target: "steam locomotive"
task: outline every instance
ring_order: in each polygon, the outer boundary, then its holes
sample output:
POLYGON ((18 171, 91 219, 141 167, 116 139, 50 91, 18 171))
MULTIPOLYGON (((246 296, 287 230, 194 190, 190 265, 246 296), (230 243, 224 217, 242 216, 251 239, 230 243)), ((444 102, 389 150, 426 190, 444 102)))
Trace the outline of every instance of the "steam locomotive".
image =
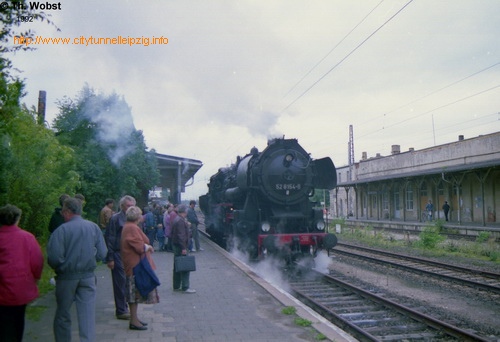
POLYGON ((260 153, 255 147, 244 157, 238 157, 235 163, 228 167, 221 168, 210 179, 208 186, 208 193, 199 198, 200 207, 205 216, 206 231, 212 239, 229 250, 236 248, 245 252, 253 259, 260 259, 270 256, 285 260, 287 264, 298 261, 305 257, 315 257, 319 250, 333 248, 337 242, 336 235, 325 232, 326 226, 321 208, 317 208, 310 198, 314 193, 314 189, 333 189, 336 185, 336 169, 330 157, 315 160, 301 147, 296 139, 277 138, 268 141, 267 147, 260 153))

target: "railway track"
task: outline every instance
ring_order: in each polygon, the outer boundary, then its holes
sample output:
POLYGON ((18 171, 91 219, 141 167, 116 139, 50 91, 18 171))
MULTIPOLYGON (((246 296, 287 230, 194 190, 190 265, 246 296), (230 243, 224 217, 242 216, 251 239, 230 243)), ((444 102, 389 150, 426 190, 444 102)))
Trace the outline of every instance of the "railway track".
POLYGON ((500 274, 446 264, 426 259, 399 254, 358 246, 351 245, 342 243, 338 243, 336 247, 331 252, 337 255, 343 255, 375 263, 377 263, 415 273, 432 277, 462 285, 495 293, 500 295, 500 274))
POLYGON ((368 291, 348 283, 336 277, 314 272, 314 279, 291 279, 291 293, 323 316, 361 341, 490 341, 470 331, 466 331, 397 303, 378 295, 372 291, 368 291))

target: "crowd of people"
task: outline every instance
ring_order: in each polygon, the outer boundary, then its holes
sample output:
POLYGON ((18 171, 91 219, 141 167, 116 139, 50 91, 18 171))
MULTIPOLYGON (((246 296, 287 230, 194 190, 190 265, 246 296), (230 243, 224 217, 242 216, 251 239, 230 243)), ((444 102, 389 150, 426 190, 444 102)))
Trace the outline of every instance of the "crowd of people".
MULTIPOLYGON (((137 290, 134 269, 145 257, 153 270, 157 269, 152 256, 156 244, 158 251, 172 252, 176 256, 182 256, 197 251, 202 251, 199 240, 198 229, 199 222, 195 210, 196 201, 191 201, 188 207, 184 204, 176 205, 169 203, 164 206, 156 204, 140 209, 131 195, 120 198, 118 212, 114 211, 114 199, 107 199, 100 213, 97 224, 82 217, 85 198, 81 195, 61 195, 59 199, 60 206, 54 210, 49 225, 50 236, 47 245, 47 262, 57 275, 51 281, 55 286, 56 310, 53 322, 54 337, 57 342, 71 340, 71 306, 76 304, 80 341, 95 341, 95 314, 97 281, 94 271, 100 261, 104 262, 111 271, 116 319, 129 320, 129 330, 147 330, 147 323, 138 318, 138 304, 154 304, 160 301, 156 288, 144 296, 137 290)), ((39 296, 37 284, 42 274, 44 260, 41 248, 35 237, 18 226, 22 212, 17 206, 7 205, 0 208, 0 291, 0 341, 22 341, 23 335, 26 306, 39 296)), ((173 264, 172 290, 195 294, 189 283, 190 272, 178 272, 173 264)))

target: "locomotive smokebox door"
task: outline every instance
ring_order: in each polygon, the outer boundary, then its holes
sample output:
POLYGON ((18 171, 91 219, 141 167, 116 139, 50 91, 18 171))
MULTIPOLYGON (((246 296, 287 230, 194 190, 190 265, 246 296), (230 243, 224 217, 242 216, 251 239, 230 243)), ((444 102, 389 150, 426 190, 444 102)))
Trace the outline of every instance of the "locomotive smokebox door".
POLYGON ((332 190, 337 184, 337 180, 336 169, 330 157, 325 157, 325 158, 314 160, 313 163, 315 177, 314 178, 314 187, 318 189, 327 189, 332 190))

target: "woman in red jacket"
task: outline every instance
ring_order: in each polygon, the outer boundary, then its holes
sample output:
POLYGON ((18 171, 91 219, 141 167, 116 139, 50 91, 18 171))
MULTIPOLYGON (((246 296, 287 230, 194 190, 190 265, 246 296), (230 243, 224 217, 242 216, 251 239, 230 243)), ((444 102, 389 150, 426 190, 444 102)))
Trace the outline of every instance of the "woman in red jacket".
POLYGON ((40 245, 32 234, 17 227, 22 211, 14 205, 7 205, 0 208, 0 341, 22 341, 24 329, 25 310, 27 304, 37 298, 39 294, 36 280, 40 279, 43 267, 43 256, 40 245))

